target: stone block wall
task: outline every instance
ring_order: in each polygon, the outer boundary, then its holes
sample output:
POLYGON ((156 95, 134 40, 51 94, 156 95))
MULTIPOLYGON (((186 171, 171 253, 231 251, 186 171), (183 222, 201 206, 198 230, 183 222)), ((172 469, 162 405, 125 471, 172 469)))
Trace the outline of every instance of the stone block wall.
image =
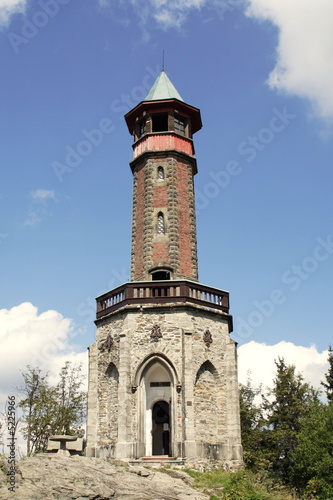
POLYGON ((229 338, 227 315, 219 311, 192 305, 169 304, 155 306, 127 307, 98 321, 97 341, 90 349, 90 375, 87 442, 88 454, 100 456, 116 456, 120 458, 140 457, 147 454, 151 414, 146 406, 164 395, 163 389, 151 389, 145 382, 150 367, 158 362, 170 386, 165 394, 169 394, 171 434, 171 455, 220 459, 226 461, 241 460, 241 448, 235 343, 229 338), (148 396, 147 391, 156 391, 148 396))

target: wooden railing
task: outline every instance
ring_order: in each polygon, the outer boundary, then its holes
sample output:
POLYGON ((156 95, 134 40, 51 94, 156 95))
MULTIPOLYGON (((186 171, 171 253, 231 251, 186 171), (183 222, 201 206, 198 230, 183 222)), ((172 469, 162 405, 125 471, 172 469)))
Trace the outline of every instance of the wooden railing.
POLYGON ((196 304, 213 309, 221 310, 227 313, 229 312, 229 296, 228 292, 206 286, 198 283, 187 281, 169 281, 132 282, 122 285, 96 298, 97 304, 97 320, 127 305, 178 303, 183 303, 187 302, 196 304))

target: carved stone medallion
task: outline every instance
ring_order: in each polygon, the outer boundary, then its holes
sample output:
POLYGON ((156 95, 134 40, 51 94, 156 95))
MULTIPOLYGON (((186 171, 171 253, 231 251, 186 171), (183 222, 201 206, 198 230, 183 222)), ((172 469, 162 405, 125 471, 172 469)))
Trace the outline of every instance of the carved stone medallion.
POLYGON ((203 340, 206 345, 206 347, 210 347, 210 343, 211 345, 213 341, 211 333, 208 327, 203 336, 203 340))
POLYGON ((99 350, 103 352, 103 351, 108 350, 106 351, 110 352, 114 343, 114 341, 111 334, 108 334, 108 335, 105 341, 101 343, 100 347, 99 345, 99 350))
POLYGON ((162 339, 162 334, 160 328, 161 327, 157 324, 155 324, 152 329, 151 332, 150 336, 156 343, 161 337, 162 339))

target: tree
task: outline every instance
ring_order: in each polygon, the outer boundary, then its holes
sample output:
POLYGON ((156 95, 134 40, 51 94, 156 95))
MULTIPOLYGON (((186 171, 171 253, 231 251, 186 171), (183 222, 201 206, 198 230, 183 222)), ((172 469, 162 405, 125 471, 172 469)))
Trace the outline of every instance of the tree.
POLYGON ((78 434, 82 437, 84 433, 82 426, 86 412, 86 394, 80 390, 80 388, 83 382, 83 377, 81 373, 82 367, 81 365, 72 367, 70 362, 66 362, 60 373, 60 381, 56 387, 56 395, 58 403, 58 411, 55 425, 57 433, 64 434, 78 434))
POLYGON ((20 390, 26 397, 20 401, 19 406, 23 411, 23 421, 24 425, 22 430, 24 438, 27 440, 27 454, 39 451, 44 450, 46 445, 48 436, 51 434, 51 422, 53 419, 52 411, 55 406, 54 394, 47 382, 47 375, 42 375, 40 368, 33 368, 28 365, 27 372, 22 373, 24 381, 24 387, 20 390))
POLYGON ((295 366, 286 364, 283 358, 279 358, 275 363, 277 368, 277 372, 273 387, 264 403, 263 408, 267 413, 266 422, 265 441, 264 445, 266 449, 268 459, 271 463, 272 470, 282 479, 287 483, 289 479, 290 455, 296 448, 298 438, 298 434, 300 430, 302 418, 308 414, 313 406, 318 400, 318 392, 314 390, 311 386, 303 381, 303 377, 299 374, 295 375, 295 366), (270 396, 274 398, 271 401, 270 396))
POLYGON ((35 368, 27 367, 27 372, 22 373, 24 381, 24 386, 21 390, 25 396, 19 404, 23 411, 23 419, 24 425, 22 430, 24 438, 27 440, 27 454, 46 451, 48 437, 53 434, 77 434, 82 437, 85 434, 82 428, 82 424, 85 417, 86 405, 86 394, 80 388, 82 384, 81 365, 72 367, 70 363, 66 362, 65 366, 61 370, 59 383, 54 387, 50 386, 47 379, 49 374, 42 375, 40 368, 35 368))
POLYGON ((303 495, 307 498, 315 498, 319 500, 325 500, 333 498, 333 485, 332 481, 333 459, 333 404, 325 405, 318 402, 310 413, 303 419, 300 431, 297 437, 297 445, 291 456, 290 479, 293 486, 303 495))
POLYGON ((239 390, 240 398, 240 410, 241 434, 244 456, 244 461, 247 466, 253 469, 262 466, 261 457, 261 440, 263 417, 261 405, 255 405, 255 399, 261 392, 261 386, 256 389, 252 387, 250 377, 248 373, 246 385, 240 384, 239 390))
POLYGON ((333 351, 331 346, 330 344, 328 351, 328 357, 329 367, 328 371, 325 376, 326 378, 326 384, 325 382, 321 382, 321 384, 325 389, 326 394, 327 398, 329 404, 333 403, 333 351))

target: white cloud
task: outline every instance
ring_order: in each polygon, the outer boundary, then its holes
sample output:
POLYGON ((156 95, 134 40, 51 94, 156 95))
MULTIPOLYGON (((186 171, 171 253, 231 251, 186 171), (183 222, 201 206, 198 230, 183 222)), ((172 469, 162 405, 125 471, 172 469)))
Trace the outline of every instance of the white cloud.
POLYGON ((271 88, 283 91, 288 94, 308 99, 312 105, 312 109, 315 115, 331 122, 333 118, 333 39, 332 32, 333 4, 332 0, 295 0, 291 1, 271 0, 247 0, 248 6, 246 14, 260 21, 271 21, 278 29, 279 36, 276 65, 268 77, 268 83, 271 88))
POLYGON ((52 201, 56 203, 60 200, 60 196, 53 190, 37 189, 29 193, 29 196, 33 203, 29 210, 28 215, 24 223, 25 226, 33 227, 37 225, 46 218, 50 215, 50 214, 46 206, 48 201, 52 201))
MULTIPOLYGON (((216 4, 221 2, 217 0, 135 0, 121 2, 122 7, 132 6, 140 19, 142 27, 146 33, 148 39, 149 37, 146 31, 147 27, 146 24, 153 19, 157 26, 163 29, 176 28, 180 28, 186 20, 188 13, 192 10, 199 10, 205 6, 213 6, 216 4)), ((99 6, 103 8, 112 6, 112 2, 109 0, 99 0, 99 6)))
MULTIPOLYGON (((290 95, 307 99, 311 104, 311 113, 329 122, 333 122, 333 39, 332 32, 333 4, 332 0, 294 0, 290 1, 276 0, 130 0, 124 0, 119 4, 125 9, 132 7, 140 20, 140 24, 145 34, 145 39, 149 40, 148 26, 153 25, 166 30, 172 28, 180 29, 186 21, 189 13, 206 8, 215 9, 218 16, 224 20, 224 14, 238 8, 245 8, 246 15, 262 22, 268 21, 278 28, 278 42, 275 66, 269 75, 267 82, 271 88, 284 92, 290 95)), ((99 0, 100 7, 113 8, 113 3, 109 0, 99 0)))
POLYGON ((175 0, 171 1, 163 0, 150 0, 152 11, 152 16, 159 26, 165 29, 172 28, 180 28, 185 21, 188 13, 192 10, 200 10, 204 6, 212 2, 205 0, 175 0))
POLYGON ((30 193, 31 198, 37 201, 39 201, 43 202, 49 199, 55 200, 56 199, 56 195, 54 190, 38 189, 30 193))
MULTIPOLYGON (((64 318, 58 311, 50 310, 38 315, 38 309, 30 303, 26 302, 12 308, 0 310, 0 337, 1 353, 0 376, 0 418, 5 409, 5 405, 9 396, 15 396, 16 404, 16 418, 20 417, 20 410, 17 406, 20 399, 20 393, 18 389, 23 386, 22 372, 26 371, 27 365, 40 368, 44 374, 49 373, 49 382, 54 386, 59 380, 58 375, 65 362, 69 361, 76 365, 82 364, 82 373, 85 377, 83 389, 87 391, 88 373, 88 358, 86 349, 82 352, 77 352, 78 348, 72 344, 73 340, 78 338, 82 331, 75 329, 72 319, 64 318)), ((26 445, 21 433, 17 433, 17 448, 19 454, 25 453, 26 445)))
POLYGON ((282 341, 277 344, 273 345, 251 341, 251 342, 244 344, 238 348, 238 361, 239 383, 246 384, 248 370, 251 372, 250 377, 252 386, 255 387, 262 385, 263 389, 267 387, 272 387, 276 372, 276 366, 274 360, 278 360, 279 357, 284 359, 288 365, 295 365, 296 368, 295 373, 301 373, 305 381, 309 383, 317 389, 322 389, 320 382, 325 380, 325 374, 328 370, 328 351, 318 352, 316 346, 313 345, 309 347, 293 345, 293 343, 282 341))
POLYGON ((45 218, 46 214, 42 213, 42 211, 38 210, 29 210, 28 216, 27 217, 24 223, 25 226, 28 226, 33 227, 37 225, 45 218))
POLYGON ((0 0, 0 27, 6 26, 10 23, 11 17, 15 14, 20 13, 24 13, 27 5, 27 0, 0 0))
POLYGON ((16 393, 16 388, 22 386, 22 379, 21 370, 25 371, 27 366, 38 367, 44 372, 49 372, 50 382, 54 382, 66 360, 78 363, 82 362, 85 375, 87 374, 87 352, 80 353, 76 352, 77 348, 72 342, 83 332, 75 328, 71 319, 65 318, 57 311, 51 310, 39 314, 37 309, 33 304, 26 302, 12 308, 0 310, 0 333, 1 355, 2 361, 0 365, 0 392, 1 404, 5 402, 7 396, 16 393))
POLYGON ((156 22, 160 25, 165 29, 167 29, 171 27, 176 28, 180 28, 184 22, 186 18, 186 13, 177 11, 175 13, 168 9, 157 10, 153 16, 156 22))

